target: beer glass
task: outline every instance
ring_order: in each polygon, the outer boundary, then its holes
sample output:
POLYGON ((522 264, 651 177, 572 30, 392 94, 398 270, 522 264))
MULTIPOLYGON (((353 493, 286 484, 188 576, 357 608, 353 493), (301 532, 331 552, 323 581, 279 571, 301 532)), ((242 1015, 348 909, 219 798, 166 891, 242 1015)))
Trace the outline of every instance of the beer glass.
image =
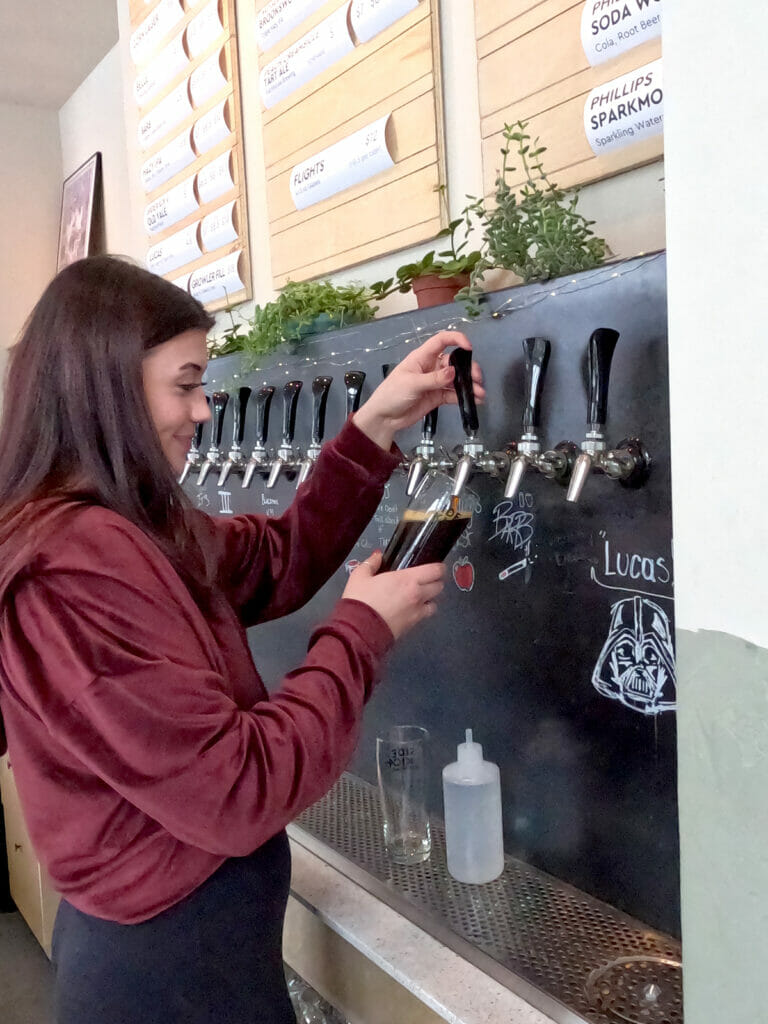
POLYGON ((383 737, 377 737, 377 768, 381 806, 383 817, 383 838, 388 857, 394 864, 413 864, 425 861, 431 853, 431 835, 426 803, 429 734, 426 729, 415 726, 395 726, 383 737))
POLYGON ((403 513, 400 521, 384 553, 380 571, 396 570, 433 562, 443 561, 471 521, 472 512, 467 498, 463 495, 456 498, 452 497, 453 481, 448 475, 439 471, 430 471, 423 478, 403 513))

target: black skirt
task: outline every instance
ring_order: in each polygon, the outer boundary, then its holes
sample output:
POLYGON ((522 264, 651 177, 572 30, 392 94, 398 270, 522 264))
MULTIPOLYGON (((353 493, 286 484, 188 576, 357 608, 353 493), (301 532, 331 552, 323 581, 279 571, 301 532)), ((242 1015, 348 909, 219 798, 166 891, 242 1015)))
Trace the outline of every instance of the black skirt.
POLYGON ((228 859, 204 884, 178 904, 147 921, 131 926, 97 919, 62 901, 55 923, 52 957, 56 973, 55 1024, 296 1024, 287 991, 282 963, 282 931, 290 878, 290 855, 287 837, 283 831, 248 857, 228 859))

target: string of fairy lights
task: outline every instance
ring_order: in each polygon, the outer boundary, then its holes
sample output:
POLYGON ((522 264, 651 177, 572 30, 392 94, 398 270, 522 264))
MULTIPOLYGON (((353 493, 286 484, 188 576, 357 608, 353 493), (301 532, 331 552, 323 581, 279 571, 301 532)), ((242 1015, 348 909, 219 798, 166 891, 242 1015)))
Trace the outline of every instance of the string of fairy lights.
MULTIPOLYGON (((637 272, 647 265, 663 257, 663 252, 646 255, 642 253, 630 261, 608 264, 566 280, 560 279, 554 289, 545 283, 531 291, 533 286, 512 290, 513 294, 499 302, 491 292, 486 295, 478 317, 471 318, 462 312, 463 308, 458 302, 444 317, 422 324, 411 318, 408 328, 371 344, 366 330, 370 323, 346 329, 340 339, 344 347, 327 351, 328 334, 312 335, 295 345, 295 352, 272 355, 279 360, 249 372, 231 372, 225 377, 216 377, 216 359, 209 364, 207 383, 209 390, 225 390, 229 387, 237 387, 241 378, 251 379, 261 373, 290 376, 308 368, 334 368, 343 370, 358 365, 362 354, 378 353, 388 362, 394 354, 399 362, 410 347, 418 346, 429 337, 441 330, 457 330, 471 333, 472 329, 489 320, 500 320, 557 298, 601 287, 637 272)), ((263 385, 271 383, 265 378, 263 385)))

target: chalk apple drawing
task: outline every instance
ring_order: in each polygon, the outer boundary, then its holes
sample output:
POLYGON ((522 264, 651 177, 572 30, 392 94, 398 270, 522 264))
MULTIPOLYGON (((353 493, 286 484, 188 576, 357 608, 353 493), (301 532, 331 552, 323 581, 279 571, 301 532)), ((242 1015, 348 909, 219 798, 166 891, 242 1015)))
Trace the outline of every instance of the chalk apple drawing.
POLYGON ((475 572, 474 567, 467 557, 463 557, 453 563, 452 570, 454 581, 459 589, 464 592, 469 592, 473 590, 475 579, 475 572))

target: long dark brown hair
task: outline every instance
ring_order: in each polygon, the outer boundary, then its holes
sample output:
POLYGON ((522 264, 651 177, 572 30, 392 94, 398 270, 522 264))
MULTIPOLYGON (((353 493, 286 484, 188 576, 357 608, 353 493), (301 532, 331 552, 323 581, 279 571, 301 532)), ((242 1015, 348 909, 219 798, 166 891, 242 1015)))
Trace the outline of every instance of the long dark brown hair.
POLYGON ((71 511, 74 501, 98 504, 116 512, 143 530, 162 550, 197 599, 203 599, 211 581, 187 501, 162 450, 146 404, 142 380, 142 359, 148 350, 190 329, 208 330, 214 322, 202 305, 180 288, 126 260, 105 256, 81 260, 64 269, 53 279, 38 302, 10 354, 0 432, 0 600, 15 577, 34 555, 41 529, 48 533, 57 517, 71 511))

